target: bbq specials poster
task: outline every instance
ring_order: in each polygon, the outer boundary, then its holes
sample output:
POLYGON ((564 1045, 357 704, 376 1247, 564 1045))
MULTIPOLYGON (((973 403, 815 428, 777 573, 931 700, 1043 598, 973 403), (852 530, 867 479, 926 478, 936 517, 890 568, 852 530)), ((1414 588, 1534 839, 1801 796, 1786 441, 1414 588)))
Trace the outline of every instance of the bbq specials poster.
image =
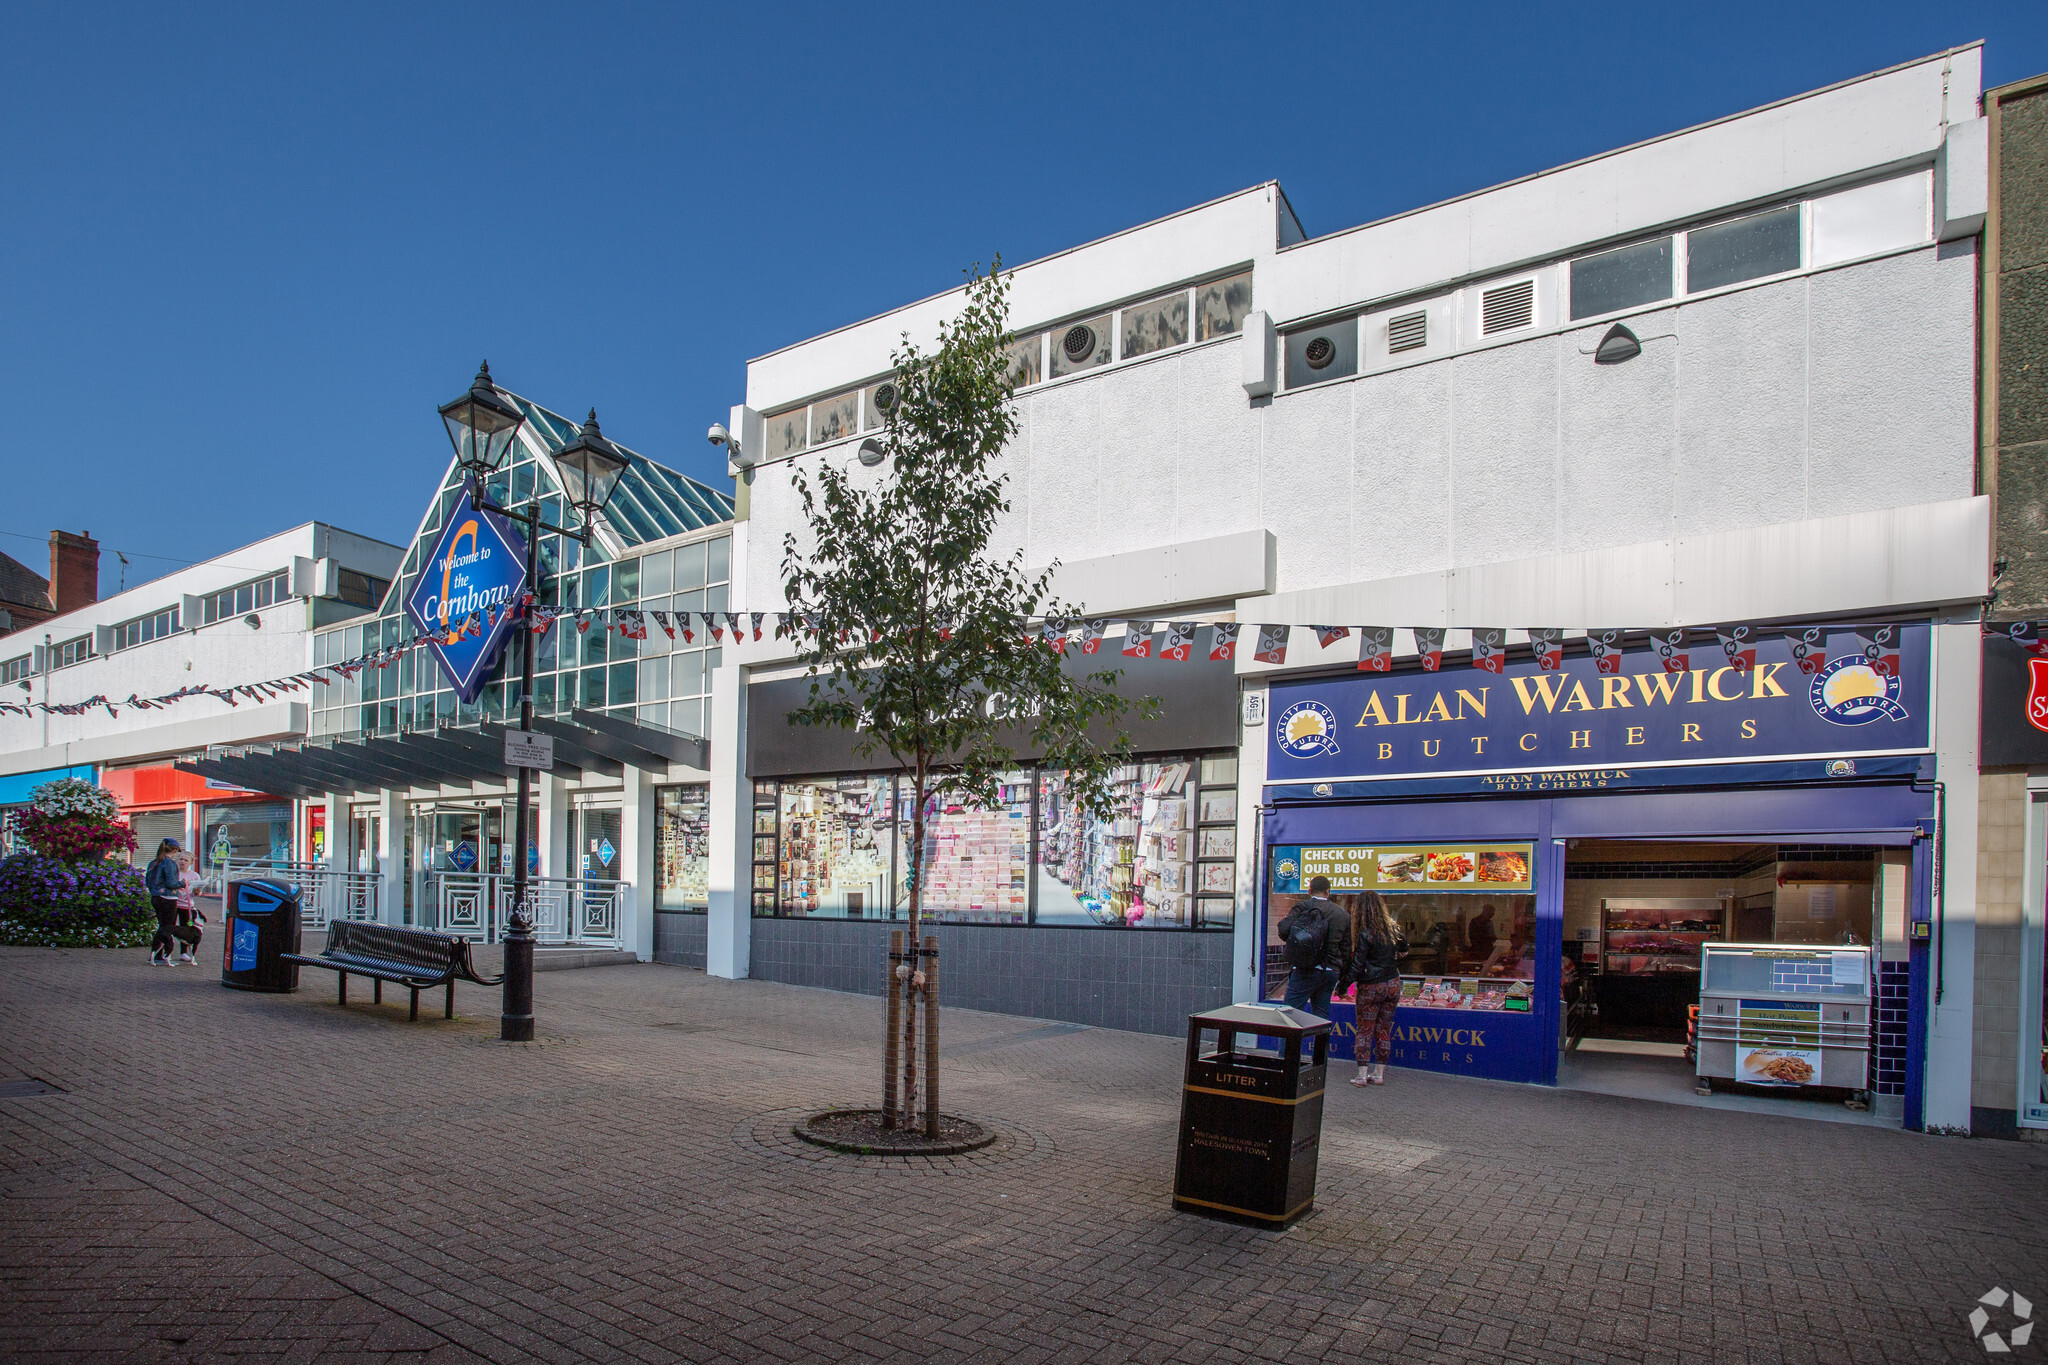
POLYGON ((1479 844, 1446 844, 1379 846, 1284 845, 1273 850, 1273 892, 1299 894, 1316 876, 1328 877, 1333 894, 1372 890, 1384 892, 1526 892, 1532 890, 1533 845, 1527 843, 1479 844))

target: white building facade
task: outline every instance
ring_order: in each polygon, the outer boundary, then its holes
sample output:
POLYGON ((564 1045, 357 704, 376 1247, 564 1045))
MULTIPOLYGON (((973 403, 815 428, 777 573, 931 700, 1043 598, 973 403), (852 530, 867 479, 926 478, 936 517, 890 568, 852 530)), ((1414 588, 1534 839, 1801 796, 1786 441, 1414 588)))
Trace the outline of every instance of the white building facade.
POLYGON ((306 856, 324 834, 285 798, 177 772, 177 759, 210 747, 304 738, 311 722, 304 689, 239 696, 228 689, 301 672, 315 630, 372 610, 396 574, 402 548, 313 521, 175 572, 0 640, 1 701, 25 709, 0 713, 0 808, 24 805, 33 786, 66 774, 97 781, 115 792, 147 856, 162 837, 175 837, 195 853, 209 876, 228 858, 306 856), (152 700, 183 692, 175 701, 152 704, 152 700))
MULTIPOLYGON (((949 815, 928 852, 956 879, 937 907, 952 1002, 1122 1027, 1176 1032, 1186 1011, 1234 999, 1277 998, 1287 972, 1271 929, 1309 871, 1350 849, 1339 891, 1391 888, 1416 952, 1395 1034, 1396 1064, 1536 1081, 1559 1081, 1589 1039, 1691 1048, 1686 1008, 1718 1009, 1704 945, 1764 945, 1743 960, 1797 999, 1801 971, 1861 954, 1862 986, 1833 991, 1866 1040, 1860 1093, 1892 1122, 1959 1130, 1969 1126, 1973 862, 1937 854, 1950 830, 1975 831, 1979 610, 1989 587, 1989 511, 1975 484, 1976 245, 1986 202, 1978 49, 1967 47, 1352 230, 1309 238, 1273 183, 1015 269, 1010 299, 1020 432, 1004 459, 1012 503, 1002 537, 1088 618, 1199 623, 1195 663, 1134 663, 1133 689, 1173 689, 1163 729, 1142 736, 1127 832, 1080 828, 1061 807, 1057 774, 1021 769, 1002 811, 949 815), (1522 717, 1528 730, 1445 729, 1464 760, 1405 748, 1432 694, 1485 694, 1459 723, 1522 717), (1788 637, 1808 630, 1837 665, 1811 704, 1788 637), (1597 723, 1576 726, 1539 680, 1591 683, 1597 723), (1871 727, 1845 691, 1851 676, 1907 719, 1871 727), (1254 659, 1258 624, 1293 626, 1281 663, 1254 659), (1243 628, 1234 659, 1206 664, 1214 622, 1243 628), (1388 628, 1386 674, 1361 671, 1366 629, 1388 628), (1405 869, 1457 869, 1464 880, 1399 892, 1405 869), (1618 648, 1618 693, 1600 689, 1594 639, 1618 648), (1273 730, 1306 706, 1332 718, 1312 734, 1273 730), (1564 661, 1540 658, 1530 632, 1562 632, 1564 661), (1690 689, 1727 731, 1680 717, 1690 689), (1868 678, 1839 662, 1874 638, 1868 678)), ((707 960, 711 972, 875 991, 904 866, 895 787, 826 736, 788 737, 793 664, 773 640, 726 649, 712 684, 707 960)), ((954 291, 755 359, 733 421, 742 485, 732 539, 732 601, 778 611, 783 535, 801 531, 791 469, 853 459, 902 334, 928 346, 961 297, 954 291)), ((1779 1072, 1839 1083, 1847 1034, 1819 1021, 1772 1049, 1730 1032, 1731 1054, 1798 1053, 1779 1072)))

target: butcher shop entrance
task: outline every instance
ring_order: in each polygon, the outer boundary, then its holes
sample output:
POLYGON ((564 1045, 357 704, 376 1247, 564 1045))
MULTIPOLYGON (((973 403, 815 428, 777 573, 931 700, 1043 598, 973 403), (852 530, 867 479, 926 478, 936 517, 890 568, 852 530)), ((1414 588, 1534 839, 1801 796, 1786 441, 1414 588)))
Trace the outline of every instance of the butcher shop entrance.
POLYGON ((1859 844, 1747 842, 1717 843, 1580 838, 1564 841, 1561 995, 1564 1011, 1560 1084, 1659 1098, 1724 1093, 1868 1103, 1872 1068, 1847 1052, 1860 1025, 1863 1062, 1875 1061, 1869 1035, 1882 1020, 1873 1003, 1888 910, 1898 948, 1903 948, 1910 852, 1859 844), (1700 1063, 1703 978, 1711 963, 1717 974, 1752 986, 1715 995, 1706 1010, 1707 1061, 1700 1063), (1821 1016, 1827 1016, 1829 1051, 1821 1048, 1821 1016))

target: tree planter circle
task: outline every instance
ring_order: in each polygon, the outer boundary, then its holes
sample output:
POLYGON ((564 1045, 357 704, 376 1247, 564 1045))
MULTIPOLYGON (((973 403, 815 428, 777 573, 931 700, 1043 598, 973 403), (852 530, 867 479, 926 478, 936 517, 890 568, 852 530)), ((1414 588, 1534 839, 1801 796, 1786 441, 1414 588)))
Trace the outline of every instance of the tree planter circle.
POLYGON ((883 1128, 880 1109, 834 1109, 812 1115, 792 1126, 793 1135, 806 1142, 847 1154, 883 1156, 950 1156, 977 1150, 994 1143, 997 1133, 982 1124, 954 1115, 940 1115, 938 1138, 926 1138, 921 1121, 914 1127, 883 1128))

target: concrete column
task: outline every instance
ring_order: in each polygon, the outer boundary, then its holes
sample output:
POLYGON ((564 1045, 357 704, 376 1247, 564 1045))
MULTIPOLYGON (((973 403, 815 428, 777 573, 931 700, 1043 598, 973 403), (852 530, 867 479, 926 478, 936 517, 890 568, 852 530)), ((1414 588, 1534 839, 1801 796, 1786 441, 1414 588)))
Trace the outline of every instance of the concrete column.
POLYGON ((747 669, 736 663, 723 663, 713 673, 709 731, 711 772, 707 928, 707 974, 736 980, 749 976, 750 960, 753 798, 745 754, 747 669))
POLYGON ((543 877, 565 877, 571 875, 568 859, 568 834, 570 803, 567 785, 562 779, 549 772, 538 774, 539 784, 537 793, 538 821, 537 837, 540 861, 539 874, 543 877))
POLYGON ((1927 1046, 1924 1121, 1927 1131, 1968 1132, 1971 1121, 1976 930, 1977 916, 1978 764, 1982 646, 1980 627, 1974 617, 1933 626, 1934 644, 1936 776, 1945 792, 1939 886, 1938 954, 1930 959, 1929 1033, 1927 1046), (1938 956, 1939 976, 1932 974, 1938 956))
POLYGON ((630 882, 633 888, 630 904, 622 910, 619 927, 621 947, 636 954, 641 961, 652 961, 655 893, 656 774, 629 764, 624 767, 621 818, 620 878, 630 882))
MULTIPOLYGON (((1258 960, 1261 927, 1258 920, 1259 880, 1263 873, 1259 815, 1266 772, 1266 725, 1245 727, 1242 723, 1248 705, 1241 695, 1239 710, 1239 737, 1237 799, 1237 893, 1234 913, 1232 1001, 1253 1003, 1259 999, 1258 960)), ((1263 718, 1267 691, 1265 679, 1252 679, 1244 684, 1244 695, 1258 697, 1258 714, 1263 718)))
MULTIPOLYGON (((402 926, 405 915, 404 821, 409 817, 403 791, 384 789, 378 793, 379 826, 377 855, 380 874, 380 901, 383 923, 402 926)), ((415 907, 417 920, 424 923, 424 917, 416 913, 424 907, 415 907)))

